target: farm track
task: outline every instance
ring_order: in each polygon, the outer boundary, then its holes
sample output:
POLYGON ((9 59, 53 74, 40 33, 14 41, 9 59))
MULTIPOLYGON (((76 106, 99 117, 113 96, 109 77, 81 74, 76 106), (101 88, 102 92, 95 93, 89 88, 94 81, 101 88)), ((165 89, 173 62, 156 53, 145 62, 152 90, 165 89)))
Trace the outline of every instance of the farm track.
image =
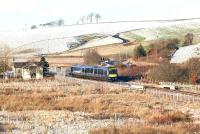
MULTIPOLYGON (((145 90, 143 90, 145 93, 150 94, 157 96, 167 98, 176 101, 194 102, 200 102, 200 93, 191 92, 187 91, 179 90, 171 90, 159 88, 151 87, 147 87, 149 88, 145 88, 145 90)), ((59 79, 66 79, 74 81, 83 82, 87 84, 88 83, 97 84, 101 87, 108 86, 116 86, 117 88, 121 88, 128 89, 130 91, 134 91, 133 87, 132 89, 131 86, 132 84, 128 82, 112 82, 114 83, 104 81, 100 81, 85 79, 69 77, 63 77, 63 78, 59 76, 59 79)))

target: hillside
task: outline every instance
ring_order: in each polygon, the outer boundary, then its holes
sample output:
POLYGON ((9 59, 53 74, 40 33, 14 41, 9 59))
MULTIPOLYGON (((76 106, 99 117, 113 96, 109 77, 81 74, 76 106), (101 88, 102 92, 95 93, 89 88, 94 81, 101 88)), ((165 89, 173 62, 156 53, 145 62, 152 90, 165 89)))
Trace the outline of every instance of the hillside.
POLYGON ((121 37, 130 41, 135 42, 147 42, 150 40, 154 40, 160 38, 172 38, 176 37, 182 39, 186 33, 191 32, 195 34, 195 42, 199 43, 200 25, 200 20, 196 19, 191 20, 161 21, 150 21, 116 22, 111 22, 95 24, 73 25, 69 25, 61 27, 45 28, 39 28, 37 29, 24 31, 0 32, 0 42, 7 44, 12 48, 15 48, 12 54, 19 55, 33 55, 42 54, 63 53, 69 55, 68 52, 72 53, 73 49, 75 51, 95 47, 99 47, 109 45, 123 43, 120 39, 113 37, 113 35, 117 34, 121 37), (75 46, 69 52, 69 45, 75 46))
POLYGON ((196 22, 197 23, 192 22, 190 23, 185 23, 167 26, 160 27, 154 28, 141 29, 139 30, 130 31, 123 33, 122 34, 123 37, 128 39, 131 40, 135 40, 133 39, 140 40, 152 40, 159 39, 174 38, 178 38, 182 39, 187 33, 193 33, 195 35, 200 35, 200 23, 196 22))

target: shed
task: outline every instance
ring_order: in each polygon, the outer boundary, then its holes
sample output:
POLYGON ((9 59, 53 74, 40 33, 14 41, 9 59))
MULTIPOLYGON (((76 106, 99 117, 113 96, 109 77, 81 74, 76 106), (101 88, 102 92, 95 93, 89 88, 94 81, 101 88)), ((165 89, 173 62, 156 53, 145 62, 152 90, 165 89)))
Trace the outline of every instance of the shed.
POLYGON ((42 79, 43 77, 43 71, 42 67, 37 65, 37 64, 32 63, 28 63, 28 64, 22 67, 22 70, 21 75, 23 79, 23 80, 38 79, 42 79))
POLYGON ((22 80, 38 79, 42 79, 43 77, 43 69, 40 64, 41 63, 34 61, 20 60, 16 60, 13 62, 13 66, 14 76, 16 77, 24 79, 22 80))

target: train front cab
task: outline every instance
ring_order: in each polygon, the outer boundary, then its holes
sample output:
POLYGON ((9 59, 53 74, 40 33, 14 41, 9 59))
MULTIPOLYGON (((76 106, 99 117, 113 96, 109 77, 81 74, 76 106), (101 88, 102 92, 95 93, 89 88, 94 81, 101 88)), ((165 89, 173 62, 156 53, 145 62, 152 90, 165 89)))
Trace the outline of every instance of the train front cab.
POLYGON ((116 81, 118 78, 117 68, 115 67, 108 67, 108 80, 111 81, 116 81))

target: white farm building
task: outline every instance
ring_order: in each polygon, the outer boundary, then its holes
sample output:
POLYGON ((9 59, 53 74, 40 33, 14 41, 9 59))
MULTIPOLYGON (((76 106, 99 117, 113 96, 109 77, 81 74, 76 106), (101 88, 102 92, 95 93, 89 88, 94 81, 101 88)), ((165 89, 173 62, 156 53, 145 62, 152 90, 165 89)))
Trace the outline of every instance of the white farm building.
POLYGON ((174 63, 179 64, 184 63, 193 58, 200 58, 200 44, 196 44, 198 45, 194 45, 182 47, 177 50, 173 56, 170 62, 170 63, 174 63))

